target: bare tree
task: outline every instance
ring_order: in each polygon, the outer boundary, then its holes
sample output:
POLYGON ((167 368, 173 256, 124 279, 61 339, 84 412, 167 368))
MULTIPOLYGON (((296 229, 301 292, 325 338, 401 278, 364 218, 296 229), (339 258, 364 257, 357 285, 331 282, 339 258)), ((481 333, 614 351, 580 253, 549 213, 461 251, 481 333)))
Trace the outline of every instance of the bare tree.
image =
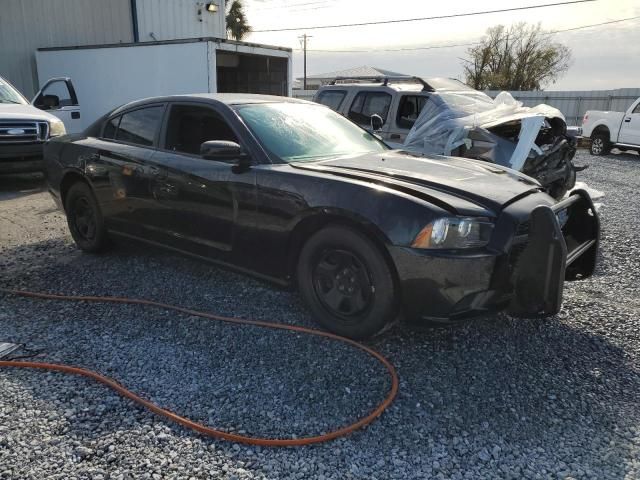
POLYGON ((242 4, 240 0, 233 0, 230 4, 226 17, 226 26, 229 36, 235 40, 242 40, 246 34, 250 32, 251 28, 248 23, 242 4))
POLYGON ((508 28, 502 25, 489 28, 479 44, 468 49, 469 59, 463 59, 463 66, 467 84, 478 90, 540 90, 545 86, 554 82, 567 71, 571 63, 571 50, 563 44, 549 42, 549 35, 542 31, 540 24, 532 25, 522 22, 508 28))

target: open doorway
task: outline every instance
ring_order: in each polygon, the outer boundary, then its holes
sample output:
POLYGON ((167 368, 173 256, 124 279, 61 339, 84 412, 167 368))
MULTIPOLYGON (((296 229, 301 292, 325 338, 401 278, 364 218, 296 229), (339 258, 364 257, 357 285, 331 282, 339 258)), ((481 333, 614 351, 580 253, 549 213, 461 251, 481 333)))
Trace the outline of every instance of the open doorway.
POLYGON ((217 52, 216 56, 217 74, 217 92, 222 93, 249 93, 288 96, 288 71, 287 58, 226 52, 217 52))

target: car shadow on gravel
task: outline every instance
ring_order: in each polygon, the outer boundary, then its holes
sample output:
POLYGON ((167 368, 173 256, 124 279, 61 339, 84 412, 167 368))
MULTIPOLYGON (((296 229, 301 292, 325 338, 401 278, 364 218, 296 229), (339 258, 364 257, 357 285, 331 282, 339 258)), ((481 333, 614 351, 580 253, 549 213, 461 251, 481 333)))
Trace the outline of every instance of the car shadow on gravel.
POLYGON ((45 189, 45 184, 43 174, 23 174, 21 175, 0 175, 0 201, 17 198, 41 192, 45 189))
MULTIPOLYGON (((364 443, 375 461, 401 449, 419 470, 423 458, 440 458, 440 464, 470 468, 479 461, 500 463, 502 456, 516 456, 535 472, 544 465, 568 461, 571 454, 584 472, 623 478, 627 471, 629 432, 640 424, 637 394, 640 389, 640 376, 622 347, 580 326, 593 312, 579 309, 547 320, 516 320, 503 315, 489 316, 446 328, 424 329, 402 324, 368 342, 395 363, 401 379, 400 395, 390 410, 367 429, 343 441, 355 444, 364 443)), ((213 425, 239 425, 251 432, 270 436, 287 434, 308 435, 345 424, 372 408, 389 388, 383 370, 374 362, 349 349, 331 344, 316 344, 275 334, 226 327, 192 318, 171 319, 169 314, 132 307, 29 301, 0 295, 0 332, 5 332, 0 341, 29 341, 33 347, 49 349, 55 360, 78 362, 119 378, 133 389, 176 411, 213 425)), ((0 285, 58 293, 125 295, 183 305, 222 314, 313 326, 296 295, 222 269, 134 244, 125 244, 107 255, 95 256, 72 252, 68 241, 56 240, 4 252, 1 256, 29 262, 28 253, 47 252, 34 255, 29 269, 17 270, 12 278, 0 278, 0 285), (66 256, 64 263, 50 257, 66 256)), ((60 434, 94 438, 116 429, 133 428, 138 421, 149 425, 151 416, 134 409, 123 418, 119 399, 107 394, 104 408, 90 401, 84 414, 68 417, 60 434)), ((14 377, 35 401, 64 409, 66 394, 43 388, 39 375, 18 375, 14 377)), ((190 433, 172 425, 173 434, 187 437, 190 433)), ((72 402, 80 403, 81 391, 75 391, 72 402)), ((606 314, 617 315, 608 305, 606 314)))

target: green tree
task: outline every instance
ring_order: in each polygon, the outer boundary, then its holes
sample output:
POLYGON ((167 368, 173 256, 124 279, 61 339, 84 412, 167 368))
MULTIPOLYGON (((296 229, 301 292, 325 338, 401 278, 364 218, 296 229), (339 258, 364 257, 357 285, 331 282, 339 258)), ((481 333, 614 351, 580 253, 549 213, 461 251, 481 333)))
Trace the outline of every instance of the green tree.
POLYGON ((233 0, 230 4, 226 16, 226 26, 228 34, 233 40, 242 40, 246 34, 247 34, 251 31, 251 27, 248 25, 246 16, 244 12, 243 6, 240 0, 233 0))
POLYGON ((508 28, 502 25, 489 28, 479 44, 468 49, 469 59, 463 59, 463 66, 467 84, 478 90, 540 90, 545 86, 554 82, 567 71, 571 63, 571 50, 565 45, 551 42, 549 35, 542 31, 540 24, 532 25, 522 22, 508 28))

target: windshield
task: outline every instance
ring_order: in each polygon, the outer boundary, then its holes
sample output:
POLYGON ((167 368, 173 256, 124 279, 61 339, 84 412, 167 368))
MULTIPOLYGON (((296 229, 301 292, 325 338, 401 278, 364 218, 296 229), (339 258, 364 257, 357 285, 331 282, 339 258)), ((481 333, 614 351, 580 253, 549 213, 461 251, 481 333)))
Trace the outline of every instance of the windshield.
POLYGON ((21 94, 3 79, 0 76, 0 103, 19 104, 26 104, 28 103, 21 94))
POLYGON ((285 162, 310 161, 335 156, 381 152, 388 149, 384 143, 343 117, 324 106, 295 103, 266 103, 264 104, 251 104, 238 107, 237 111, 249 128, 268 151, 285 162))

